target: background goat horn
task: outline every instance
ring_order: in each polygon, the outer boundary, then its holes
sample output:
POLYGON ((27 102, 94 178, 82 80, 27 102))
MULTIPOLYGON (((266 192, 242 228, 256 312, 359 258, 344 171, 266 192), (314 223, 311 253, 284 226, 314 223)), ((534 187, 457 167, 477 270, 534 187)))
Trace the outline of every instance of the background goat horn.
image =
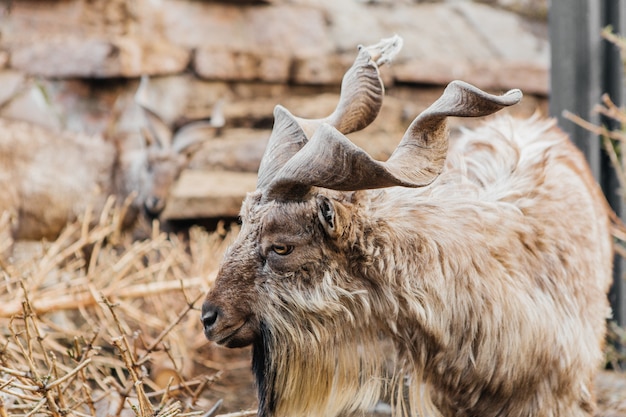
POLYGON ((142 75, 137 92, 135 94, 135 102, 142 110, 146 120, 146 128, 145 133, 149 136, 145 138, 149 143, 154 143, 163 149, 169 149, 172 145, 173 135, 171 130, 156 112, 151 108, 150 103, 149 90, 150 80, 147 75, 142 75))
POLYGON ((322 119, 305 119, 294 116, 281 106, 277 106, 274 113, 275 123, 264 155, 259 170, 257 188, 265 188, 279 169, 301 148, 322 124, 328 124, 336 128, 339 132, 346 134, 363 129, 375 120, 381 107, 384 93, 384 87, 379 72, 379 66, 391 61, 400 49, 402 45, 402 40, 398 35, 367 47, 360 46, 358 55, 353 64, 343 77, 339 102, 331 115, 322 119))
POLYGON ((505 107, 518 103, 522 97, 521 90, 511 90, 501 96, 491 95, 469 84, 459 81, 453 81, 447 87, 441 97, 415 119, 411 124, 397 148, 387 162, 380 162, 373 159, 363 150, 352 143, 338 130, 327 124, 318 128, 309 142, 281 168, 268 188, 265 198, 272 199, 302 199, 313 186, 343 191, 349 191, 397 186, 418 187, 430 184, 440 173, 443 168, 448 148, 448 134, 446 126, 446 116, 473 117, 489 115, 505 107))

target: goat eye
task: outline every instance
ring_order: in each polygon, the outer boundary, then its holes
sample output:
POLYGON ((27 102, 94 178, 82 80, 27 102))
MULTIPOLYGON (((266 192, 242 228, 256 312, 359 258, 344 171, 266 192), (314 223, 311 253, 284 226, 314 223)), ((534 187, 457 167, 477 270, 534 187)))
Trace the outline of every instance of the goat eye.
POLYGON ((271 250, 277 254, 282 256, 290 254, 293 250, 293 246, 278 244, 274 244, 276 245, 272 245, 271 250))

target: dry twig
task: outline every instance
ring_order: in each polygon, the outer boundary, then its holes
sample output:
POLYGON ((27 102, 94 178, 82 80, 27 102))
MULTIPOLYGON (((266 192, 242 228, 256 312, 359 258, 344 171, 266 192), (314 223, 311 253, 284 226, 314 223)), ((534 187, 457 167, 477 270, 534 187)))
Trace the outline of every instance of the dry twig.
POLYGON ((118 232, 119 213, 113 210, 91 229, 88 216, 82 223, 69 226, 56 241, 43 245, 34 259, 2 258, 0 280, 0 416, 116 416, 127 415, 132 408, 139 417, 155 416, 170 417, 200 416, 214 403, 203 397, 220 374, 210 377, 195 375, 191 371, 202 368, 202 358, 193 350, 202 345, 195 340, 202 335, 196 305, 213 281, 216 265, 227 243, 225 236, 192 230, 190 246, 153 228, 153 238, 142 242, 129 242, 118 232), (161 388, 152 381, 153 354, 159 354, 159 365, 169 365, 177 376, 161 388), (177 362, 181 358, 192 364, 182 367, 177 362))

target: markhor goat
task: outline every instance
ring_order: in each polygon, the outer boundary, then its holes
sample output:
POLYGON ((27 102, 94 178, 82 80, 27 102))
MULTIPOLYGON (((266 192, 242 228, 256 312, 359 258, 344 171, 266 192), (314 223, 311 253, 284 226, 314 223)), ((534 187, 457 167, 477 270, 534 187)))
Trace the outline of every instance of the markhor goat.
POLYGON ((191 121, 174 133, 149 107, 147 97, 148 79, 143 77, 134 99, 146 120, 144 132, 110 138, 65 132, 58 134, 28 123, 0 119, 0 183, 2 190, 0 196, 0 213, 9 212, 11 219, 11 233, 13 238, 23 240, 55 239, 66 225, 93 209, 96 222, 110 195, 115 196, 120 207, 131 196, 132 200, 126 211, 123 226, 128 229, 135 228, 138 219, 158 218, 163 211, 171 189, 193 154, 205 140, 214 136, 215 121, 191 121), (131 146, 135 141, 140 146, 131 146))
POLYGON ((253 365, 259 392, 259 417, 326 417, 344 415, 370 408, 382 397, 391 402, 395 416, 593 416, 595 406, 591 383, 601 362, 606 317, 610 314, 606 295, 612 270, 612 245, 606 204, 581 154, 551 120, 499 118, 472 132, 466 132, 448 148, 446 116, 484 116, 520 101, 521 93, 514 89, 501 96, 491 95, 463 82, 453 81, 437 101, 415 119, 387 162, 377 162, 343 136, 369 124, 378 113, 384 93, 377 66, 389 60, 399 46, 400 38, 393 38, 363 49, 344 79, 340 101, 334 113, 324 120, 302 120, 277 106, 273 131, 259 171, 258 189, 248 195, 241 210, 242 230, 225 256, 216 281, 202 307, 202 320, 207 338, 230 348, 253 344, 253 365))

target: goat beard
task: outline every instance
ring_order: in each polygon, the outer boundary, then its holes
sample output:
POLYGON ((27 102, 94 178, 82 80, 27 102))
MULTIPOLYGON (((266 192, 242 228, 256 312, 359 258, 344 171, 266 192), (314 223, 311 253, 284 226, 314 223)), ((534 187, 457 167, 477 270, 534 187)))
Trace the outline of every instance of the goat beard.
POLYGON ((390 328, 387 314, 381 320, 375 311, 390 312, 389 306, 380 302, 394 297, 371 297, 372 291, 343 290, 335 283, 345 281, 341 276, 328 272, 318 274, 323 278, 313 287, 302 286, 295 290, 291 285, 279 286, 288 280, 277 280, 272 290, 265 292, 264 314, 260 322, 259 337, 253 344, 253 371, 256 377, 259 400, 259 417, 332 417, 372 408, 385 393, 392 406, 394 416, 412 415, 417 411, 424 415, 423 408, 432 409, 428 391, 422 383, 424 366, 420 344, 414 345, 412 337, 398 337, 397 332, 390 328), (405 346, 406 340, 411 340, 411 346, 405 346))
POLYGON ((260 329, 260 336, 253 345, 253 355, 252 368, 256 378, 259 401, 258 417, 282 417, 304 415, 311 417, 329 417, 372 408, 383 395, 388 394, 396 416, 408 415, 415 404, 407 390, 411 384, 407 366, 399 366, 395 351, 389 340, 380 336, 379 332, 362 328, 352 329, 348 326, 324 326, 318 320, 314 329, 310 321, 306 327, 282 329, 262 321, 260 329))
MULTIPOLYGON (((368 355, 369 361, 365 362, 363 352, 370 349, 364 346, 358 346, 340 337, 333 337, 334 341, 328 340, 319 340, 321 335, 314 330, 283 332, 264 323, 261 327, 261 336, 253 345, 253 371, 256 377, 259 400, 259 417, 282 417, 304 415, 311 417, 323 416, 327 417, 337 415, 344 411, 352 411, 373 406, 379 397, 383 383, 380 377, 379 362, 368 355)), ((372 353, 373 357, 382 358, 383 352, 372 353)), ((322 337, 328 335, 329 328, 322 337)))
POLYGON ((275 405, 275 395, 274 391, 275 383, 275 373, 271 365, 271 347, 268 341, 271 340, 269 330, 265 322, 261 322, 260 327, 260 335, 253 344, 252 368, 256 381, 259 402, 258 411, 258 417, 269 417, 274 415, 275 405))

